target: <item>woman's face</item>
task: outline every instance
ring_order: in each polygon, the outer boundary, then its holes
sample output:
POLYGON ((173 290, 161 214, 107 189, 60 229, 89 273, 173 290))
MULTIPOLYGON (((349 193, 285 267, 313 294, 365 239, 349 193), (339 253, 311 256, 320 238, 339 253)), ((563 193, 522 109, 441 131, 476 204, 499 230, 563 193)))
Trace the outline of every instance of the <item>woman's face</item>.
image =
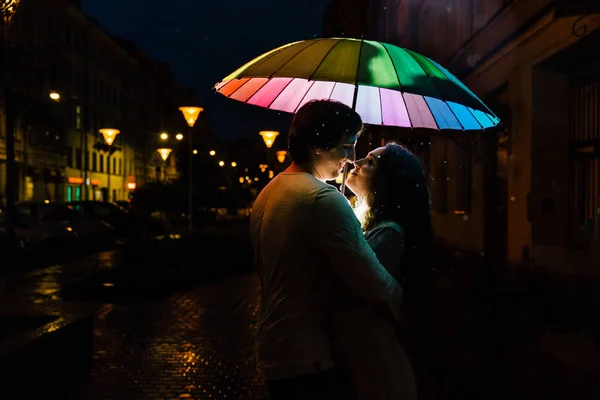
POLYGON ((313 161, 313 165, 317 172, 319 180, 332 180, 338 177, 347 161, 353 162, 355 159, 355 147, 357 140, 357 134, 353 134, 348 136, 343 137, 341 141, 335 147, 328 151, 316 152, 316 156, 313 161))
POLYGON ((370 192, 372 187, 372 179, 378 167, 379 162, 379 158, 384 151, 386 147, 380 147, 371 151, 365 158, 358 160, 354 163, 355 168, 351 170, 346 180, 346 184, 350 190, 357 195, 361 195, 363 196, 370 192))

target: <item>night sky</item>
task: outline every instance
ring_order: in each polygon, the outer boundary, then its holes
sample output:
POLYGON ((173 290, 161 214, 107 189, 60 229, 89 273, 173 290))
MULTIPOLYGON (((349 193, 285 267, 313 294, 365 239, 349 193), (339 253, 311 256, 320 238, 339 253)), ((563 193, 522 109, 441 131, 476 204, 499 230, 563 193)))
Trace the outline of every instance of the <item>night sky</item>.
POLYGON ((251 59, 276 47, 295 41, 321 37, 323 16, 328 0, 304 0, 300 1, 270 0, 251 1, 246 0, 213 1, 203 0, 83 0, 84 12, 98 19, 107 31, 134 41, 153 58, 168 61, 181 83, 196 90, 199 105, 204 106, 209 112, 215 135, 225 139, 255 135, 259 138, 258 130, 275 129, 285 132, 291 119, 290 115, 261 109, 230 100, 214 92, 212 88, 215 83, 251 59))

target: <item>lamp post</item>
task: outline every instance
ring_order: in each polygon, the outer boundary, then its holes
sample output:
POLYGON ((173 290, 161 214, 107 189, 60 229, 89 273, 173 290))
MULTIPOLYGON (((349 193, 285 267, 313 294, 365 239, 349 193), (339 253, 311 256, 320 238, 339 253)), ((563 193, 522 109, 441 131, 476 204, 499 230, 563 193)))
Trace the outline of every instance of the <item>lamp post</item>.
POLYGON ((117 129, 111 128, 105 128, 98 130, 103 136, 106 143, 109 147, 109 150, 107 158, 107 170, 108 178, 107 191, 108 189, 107 201, 110 201, 111 195, 111 184, 110 186, 111 168, 110 157, 111 153, 110 148, 114 142, 115 138, 121 132, 117 129))
POLYGON ((188 138, 189 148, 189 153, 188 157, 189 159, 188 188, 188 219, 189 217, 188 226, 189 231, 191 234, 193 227, 192 217, 193 211, 193 161, 192 163, 193 155, 192 130, 200 113, 204 110, 202 107, 188 106, 183 106, 178 108, 182 113, 190 129, 188 138))
POLYGON ((270 150, 273 145, 276 138, 279 134, 279 132, 277 131, 265 130, 264 131, 260 131, 259 133, 262 137, 265 144, 267 148, 267 162, 270 167, 271 164, 271 154, 270 150))
POLYGON ((6 262, 6 284, 8 292, 14 292, 14 271, 16 264, 16 254, 17 240, 15 231, 16 219, 16 204, 17 175, 15 155, 15 108, 13 92, 9 84, 8 73, 8 62, 9 58, 8 49, 8 30, 10 23, 17 11, 20 0, 0 0, 0 26, 3 32, 3 59, 2 63, 3 69, 1 78, 5 96, 6 132, 6 163, 7 167, 6 176, 6 244, 6 257, 4 261, 6 262))

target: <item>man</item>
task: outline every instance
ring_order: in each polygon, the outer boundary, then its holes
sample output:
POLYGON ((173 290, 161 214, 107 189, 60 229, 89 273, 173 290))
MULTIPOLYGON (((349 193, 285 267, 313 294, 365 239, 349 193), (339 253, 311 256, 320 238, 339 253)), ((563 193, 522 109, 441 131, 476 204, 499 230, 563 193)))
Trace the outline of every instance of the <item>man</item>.
POLYGON ((344 375, 335 364, 328 330, 327 299, 327 288, 333 280, 340 280, 372 305, 399 305, 402 297, 402 289, 378 261, 365 239, 358 221, 346 198, 334 187, 324 181, 336 179, 347 161, 354 161, 354 147, 363 127, 360 117, 354 110, 339 102, 319 100, 306 103, 295 115, 290 129, 288 154, 292 160, 290 167, 276 177, 261 191, 254 204, 250 219, 250 232, 261 285, 262 300, 256 347, 259 367, 274 399, 343 399, 349 386, 344 381, 344 375))

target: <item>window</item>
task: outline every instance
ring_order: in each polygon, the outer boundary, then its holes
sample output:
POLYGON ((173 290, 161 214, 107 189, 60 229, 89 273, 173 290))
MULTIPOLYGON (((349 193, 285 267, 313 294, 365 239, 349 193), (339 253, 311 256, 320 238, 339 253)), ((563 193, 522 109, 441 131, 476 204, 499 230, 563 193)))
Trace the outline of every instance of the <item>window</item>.
POLYGON ((72 146, 68 146, 67 149, 67 166, 71 168, 73 168, 73 150, 72 146))
POLYGON ((99 156, 99 172, 104 172, 104 157, 101 153, 99 156))
POLYGON ((82 169, 82 150, 79 148, 77 148, 76 151, 75 159, 75 163, 76 169, 82 169))
POLYGON ((92 157, 92 171, 95 172, 97 171, 97 153, 95 152, 93 152, 92 157))

